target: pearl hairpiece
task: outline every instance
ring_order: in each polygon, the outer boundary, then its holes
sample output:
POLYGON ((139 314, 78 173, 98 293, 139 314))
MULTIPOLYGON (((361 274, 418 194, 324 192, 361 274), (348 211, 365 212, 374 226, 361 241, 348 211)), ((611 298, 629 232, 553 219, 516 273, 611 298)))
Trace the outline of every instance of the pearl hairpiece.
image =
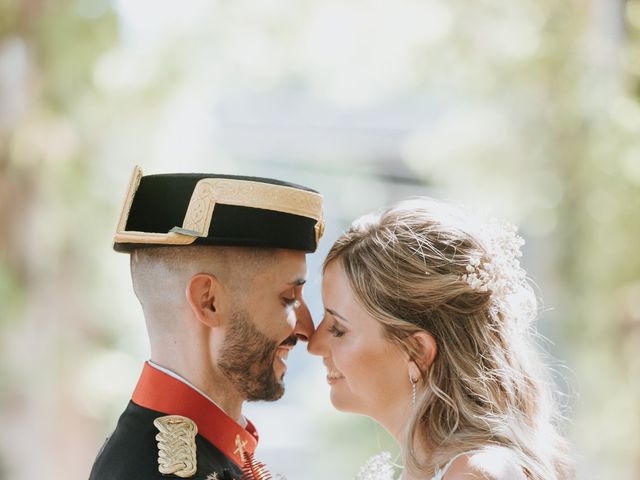
POLYGON ((496 221, 491 221, 485 228, 485 254, 472 256, 466 266, 466 273, 461 276, 461 280, 465 281, 472 289, 481 292, 490 292, 493 297, 502 299, 514 292, 518 286, 525 282, 526 273, 520 265, 519 259, 522 255, 521 248, 525 242, 517 233, 517 228, 510 224, 501 224, 496 221))

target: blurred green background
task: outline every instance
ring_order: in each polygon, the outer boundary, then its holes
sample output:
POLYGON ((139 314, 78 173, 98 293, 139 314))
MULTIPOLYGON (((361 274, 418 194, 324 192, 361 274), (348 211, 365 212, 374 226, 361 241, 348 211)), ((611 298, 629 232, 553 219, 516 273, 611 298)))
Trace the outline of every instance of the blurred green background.
MULTIPOLYGON (((544 333, 567 420, 563 427, 575 446, 580 479, 640 479, 640 0, 486 0, 310 1, 0 0, 0 479, 85 479, 99 448, 124 407, 148 352, 142 317, 130 287, 127 256, 111 251, 111 239, 132 167, 139 163, 145 172, 202 171, 272 176, 314 187, 326 196, 327 233, 318 254, 310 257, 307 295, 316 318, 321 310, 318 266, 331 243, 354 217, 411 195, 425 194, 475 206, 519 225, 527 242, 524 262, 544 298, 538 327, 544 333)), ((329 403, 322 363, 299 347, 291 358, 287 394, 279 403, 249 405, 248 413, 261 432, 260 458, 291 480, 350 479, 369 456, 392 445, 384 431, 365 418, 334 412, 329 403)))

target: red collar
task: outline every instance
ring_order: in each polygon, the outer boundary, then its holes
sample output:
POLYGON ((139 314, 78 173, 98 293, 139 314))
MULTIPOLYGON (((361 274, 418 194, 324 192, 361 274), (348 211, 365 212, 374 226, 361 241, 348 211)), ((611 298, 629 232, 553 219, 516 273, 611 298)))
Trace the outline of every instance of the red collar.
POLYGON ((143 407, 160 412, 173 415, 181 415, 189 418, 195 422, 198 428, 198 433, 210 442, 237 465, 242 468, 243 462, 242 450, 253 454, 257 446, 258 438, 257 431, 250 421, 245 430, 211 401, 183 382, 153 367, 146 362, 132 397, 133 402, 143 407))

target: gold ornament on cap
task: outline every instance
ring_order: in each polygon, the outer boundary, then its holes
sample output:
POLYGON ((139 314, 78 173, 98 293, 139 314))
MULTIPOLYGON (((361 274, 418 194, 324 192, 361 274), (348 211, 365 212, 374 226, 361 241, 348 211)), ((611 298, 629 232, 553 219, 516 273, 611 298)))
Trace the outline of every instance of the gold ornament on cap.
POLYGON ((176 226, 166 233, 158 233, 127 231, 126 226, 133 200, 143 175, 141 167, 135 166, 120 217, 114 240, 120 243, 140 243, 166 245, 190 245, 199 237, 207 236, 216 204, 221 204, 264 209, 306 217, 315 220, 315 236, 317 244, 324 233, 324 226, 322 206, 322 196, 318 193, 292 187, 249 180, 218 178, 205 178, 198 181, 192 194, 182 226, 176 226))
POLYGON ((314 219, 317 223, 316 235, 317 241, 323 232, 322 219, 322 196, 318 193, 302 190, 296 188, 246 180, 215 178, 207 178, 198 181, 194 189, 185 217, 183 227, 171 229, 175 233, 198 236, 206 236, 210 226, 216 204, 222 204, 258 208, 296 215, 314 219))

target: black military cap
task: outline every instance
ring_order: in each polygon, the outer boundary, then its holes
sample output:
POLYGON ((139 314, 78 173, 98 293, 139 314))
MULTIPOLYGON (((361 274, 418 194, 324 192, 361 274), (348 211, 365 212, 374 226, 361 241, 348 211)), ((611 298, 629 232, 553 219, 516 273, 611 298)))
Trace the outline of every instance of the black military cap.
POLYGON ((314 190, 297 185, 272 179, 241 176, 206 174, 164 174, 143 176, 140 167, 135 167, 114 239, 114 250, 129 253, 136 248, 158 246, 211 245, 265 247, 290 249, 314 252, 325 227, 322 217, 322 196, 314 190))

